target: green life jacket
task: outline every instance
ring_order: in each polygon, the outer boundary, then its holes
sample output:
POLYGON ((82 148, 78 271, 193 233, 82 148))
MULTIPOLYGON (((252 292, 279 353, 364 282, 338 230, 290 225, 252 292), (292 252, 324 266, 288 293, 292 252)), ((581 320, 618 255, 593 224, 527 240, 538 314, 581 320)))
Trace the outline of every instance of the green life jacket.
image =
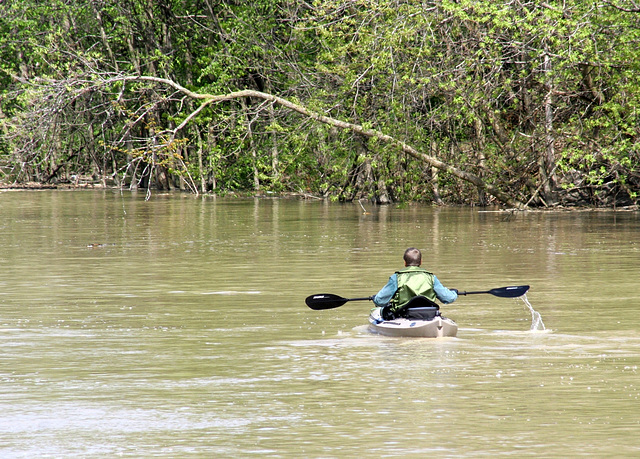
POLYGON ((422 268, 415 266, 410 266, 396 272, 398 285, 398 289, 390 301, 390 307, 391 311, 395 311, 399 309, 407 303, 414 297, 420 295, 424 296, 432 301, 436 301, 437 298, 433 289, 434 283, 434 275, 422 268))

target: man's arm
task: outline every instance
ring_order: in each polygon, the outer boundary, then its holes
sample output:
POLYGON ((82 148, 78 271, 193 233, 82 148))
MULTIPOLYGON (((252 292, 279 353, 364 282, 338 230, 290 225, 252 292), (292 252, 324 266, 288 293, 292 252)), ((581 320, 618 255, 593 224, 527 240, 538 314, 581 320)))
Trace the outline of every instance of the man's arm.
POLYGON ((436 276, 434 274, 434 291, 437 297, 442 303, 447 304, 454 302, 458 298, 457 292, 449 289, 443 286, 436 276))
POLYGON ((395 293, 397 289, 397 275, 394 273, 389 279, 387 283, 373 298, 373 302, 378 306, 385 306, 391 299, 395 293))

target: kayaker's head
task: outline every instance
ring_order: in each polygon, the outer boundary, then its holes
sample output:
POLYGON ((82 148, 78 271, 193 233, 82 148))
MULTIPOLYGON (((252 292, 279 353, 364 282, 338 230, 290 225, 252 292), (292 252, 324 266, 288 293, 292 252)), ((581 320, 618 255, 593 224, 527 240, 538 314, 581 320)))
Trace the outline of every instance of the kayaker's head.
POLYGON ((405 252, 403 258, 404 258, 405 266, 421 266, 421 253, 419 249, 413 247, 409 247, 405 252))

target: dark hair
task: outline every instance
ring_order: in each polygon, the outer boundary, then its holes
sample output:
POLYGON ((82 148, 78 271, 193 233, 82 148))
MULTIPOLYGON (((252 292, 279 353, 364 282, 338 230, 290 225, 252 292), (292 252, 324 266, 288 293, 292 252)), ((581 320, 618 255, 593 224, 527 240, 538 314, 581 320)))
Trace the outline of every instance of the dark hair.
POLYGON ((409 266, 421 266, 421 252, 417 248, 411 247, 405 250, 405 252, 403 257, 406 265, 409 266))

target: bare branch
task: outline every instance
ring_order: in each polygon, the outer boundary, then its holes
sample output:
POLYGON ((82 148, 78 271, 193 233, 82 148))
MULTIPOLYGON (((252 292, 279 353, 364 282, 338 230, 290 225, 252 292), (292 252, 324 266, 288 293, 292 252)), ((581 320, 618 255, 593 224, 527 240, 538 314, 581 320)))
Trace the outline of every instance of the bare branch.
POLYGON ((614 4, 610 1, 604 0, 604 3, 620 11, 622 11, 632 13, 636 13, 640 12, 640 6, 637 6, 634 1, 633 3, 634 7, 632 8, 625 8, 614 4))
MULTIPOLYGON (((369 129, 357 124, 350 123, 326 116, 309 110, 303 106, 275 95, 253 90, 236 91, 221 95, 202 94, 194 92, 169 79, 149 76, 126 76, 118 79, 129 81, 148 81, 168 85, 192 98, 206 101, 196 111, 200 110, 203 106, 245 97, 253 97, 273 102, 278 104, 313 120, 357 133, 370 138, 374 138, 397 147, 407 154, 436 168, 447 172, 463 180, 471 183, 495 197, 501 202, 516 208, 525 208, 524 204, 512 198, 493 185, 485 183, 480 177, 443 162, 432 156, 418 150, 402 141, 374 129, 369 129)), ((192 119, 195 115, 191 114, 185 121, 192 119)), ((183 122, 178 128, 182 128, 185 123, 183 122)))

